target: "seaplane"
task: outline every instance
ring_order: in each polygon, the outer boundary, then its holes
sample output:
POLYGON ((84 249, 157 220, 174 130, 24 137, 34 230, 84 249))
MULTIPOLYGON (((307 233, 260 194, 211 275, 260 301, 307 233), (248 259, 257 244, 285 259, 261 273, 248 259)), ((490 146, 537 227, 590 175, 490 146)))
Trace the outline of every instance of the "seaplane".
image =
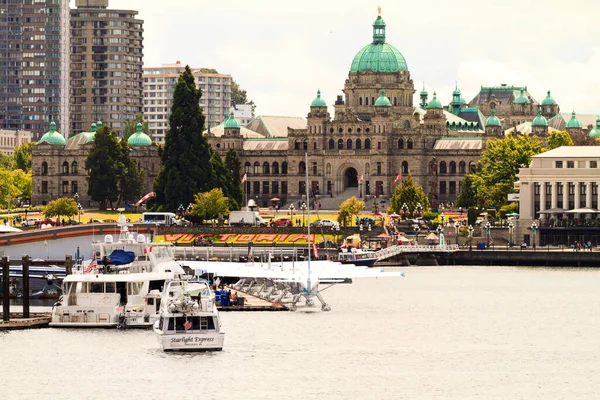
MULTIPOLYGON (((324 301, 321 293, 333 285, 347 282, 353 278, 405 277, 403 272, 387 272, 382 269, 364 267, 325 260, 311 260, 311 251, 316 252, 316 247, 311 243, 310 222, 307 226, 308 256, 307 261, 289 261, 271 262, 271 257, 266 265, 262 263, 257 266, 253 261, 247 263, 208 261, 178 261, 182 267, 188 267, 194 270, 196 275, 210 274, 214 277, 221 277, 238 278, 242 280, 262 280, 259 290, 276 291, 274 284, 283 284, 281 299, 287 293, 292 294, 291 309, 295 310, 300 305, 300 300, 304 299, 304 306, 310 307, 314 306, 314 297, 320 301, 322 311, 330 311, 332 307, 324 301), (270 289, 268 283, 271 283, 270 289)), ((308 180, 308 168, 306 174, 306 188, 310 187, 308 180)), ((307 210, 309 222, 310 220, 310 206, 307 210)), ((305 161, 308 166, 307 152, 305 153, 305 161)), ((251 247, 249 247, 249 261, 251 258, 251 247)))
MULTIPOLYGON (((50 266, 30 266, 29 276, 30 288, 31 291, 29 295, 30 298, 58 298, 62 292, 60 285, 66 273, 64 267, 50 266)), ((11 297, 22 297, 23 295, 18 282, 23 280, 22 266, 10 266, 10 283, 9 288, 11 297)), ((2 279, 2 271, 0 271, 0 279, 2 279)), ((0 287, 0 292, 3 290, 0 287)))

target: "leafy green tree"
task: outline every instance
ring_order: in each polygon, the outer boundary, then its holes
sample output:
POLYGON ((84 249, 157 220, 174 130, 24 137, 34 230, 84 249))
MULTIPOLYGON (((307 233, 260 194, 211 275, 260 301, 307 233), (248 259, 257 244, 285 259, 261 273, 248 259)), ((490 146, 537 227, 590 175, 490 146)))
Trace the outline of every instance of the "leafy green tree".
POLYGON ((218 71, 216 69, 212 68, 200 68, 199 71, 201 73, 209 73, 218 74, 218 71))
POLYGON ((57 217, 59 221, 61 216, 65 216, 70 218, 78 213, 78 208, 77 204, 74 199, 70 198, 59 198, 49 202, 43 209, 43 215, 47 218, 57 217))
POLYGON ((136 113, 134 119, 130 119, 126 120, 125 125, 123 132, 123 139, 126 141, 133 134, 137 132, 137 124, 142 122, 142 131, 147 134, 150 135, 149 126, 149 121, 144 121, 144 117, 142 113, 136 113))
POLYGON ((15 185, 14 177, 15 173, 7 169, 0 169, 0 207, 5 209, 10 207, 10 206, 14 201, 22 196, 23 192, 20 188, 15 185))
POLYGON ((211 149, 211 158, 210 163, 217 180, 217 187, 222 189, 224 196, 228 198, 229 204, 229 209, 238 210, 240 206, 236 199, 231 196, 235 191, 235 186, 231 172, 227 167, 224 161, 219 154, 211 149))
POLYGON ((517 179, 520 168, 529 166, 532 156, 539 154, 544 151, 542 142, 537 136, 519 135, 508 135, 503 138, 488 140, 487 145, 477 165, 477 172, 473 174, 474 184, 477 189, 476 203, 481 208, 499 207, 508 202, 508 194, 514 192, 514 183, 517 179))
POLYGON ((568 132, 564 131, 554 131, 550 133, 550 134, 547 140, 548 149, 551 150, 563 146, 573 146, 574 142, 568 132))
POLYGON ((0 152, 0 167, 1 169, 12 170, 14 169, 15 165, 13 156, 0 152))
POLYGON ((365 202, 359 200, 354 196, 342 202, 339 208, 338 213, 338 221, 345 226, 349 224, 350 226, 353 217, 358 215, 365 207, 365 202))
POLYGON ((16 147, 13 155, 14 159, 14 167, 20 169, 26 172, 31 170, 32 164, 32 142, 27 142, 29 143, 24 143, 16 147))
POLYGON ((120 142, 120 150, 121 162, 125 167, 119 178, 119 186, 120 192, 119 199, 117 203, 117 208, 121 201, 136 200, 140 197, 145 179, 145 172, 138 169, 136 160, 131 157, 130 148, 124 138, 120 142))
POLYGON ((240 158, 238 152, 234 148, 230 148, 227 152, 225 160, 226 167, 231 175, 232 183, 232 191, 228 194, 229 198, 235 200, 239 206, 237 208, 230 207, 230 210, 239 210, 239 208, 243 203, 244 197, 243 186, 241 182, 241 178, 242 166, 240 158))
POLYGON ((156 202, 162 209, 171 210, 176 210, 179 204, 188 204, 193 202, 195 193, 205 192, 215 187, 217 181, 210 163, 211 154, 207 139, 202 134, 205 119, 200 108, 199 103, 201 92, 195 85, 195 79, 190 69, 188 65, 179 77, 174 90, 173 103, 169 120, 170 129, 166 132, 164 149, 161 157, 162 165, 155 182, 156 202))
POLYGON ((256 108, 254 101, 248 101, 247 91, 242 89, 236 81, 232 79, 231 85, 232 101, 232 107, 238 104, 247 104, 251 105, 253 115, 256 108))
POLYGON ((477 189, 475 185, 475 178, 472 173, 465 176, 462 182, 462 187, 460 192, 457 198, 457 207, 472 207, 476 205, 477 189))
POLYGON ((410 174, 401 184, 396 187, 390 199, 390 211, 398 213, 402 212, 402 207, 405 203, 411 212, 416 209, 418 204, 420 203, 423 211, 428 211, 430 206, 428 197, 421 186, 414 183, 414 180, 410 174))
POLYGON ((122 152, 116 133, 112 131, 105 125, 97 132, 85 162, 85 167, 89 174, 89 182, 88 193, 92 199, 100 204, 100 209, 105 210, 109 204, 114 210, 114 203, 118 201, 120 197, 121 191, 119 187, 120 180, 125 170, 122 152))
POLYGON ((215 188, 208 192, 199 193, 194 196, 194 203, 192 207, 191 214, 204 220, 211 220, 216 218, 220 215, 227 214, 229 213, 229 202, 228 198, 224 196, 223 191, 219 188, 215 188))
POLYGON ((32 173, 30 169, 27 173, 21 169, 17 169, 12 172, 12 180, 13 184, 17 189, 20 193, 20 198, 30 199, 32 195, 32 173))

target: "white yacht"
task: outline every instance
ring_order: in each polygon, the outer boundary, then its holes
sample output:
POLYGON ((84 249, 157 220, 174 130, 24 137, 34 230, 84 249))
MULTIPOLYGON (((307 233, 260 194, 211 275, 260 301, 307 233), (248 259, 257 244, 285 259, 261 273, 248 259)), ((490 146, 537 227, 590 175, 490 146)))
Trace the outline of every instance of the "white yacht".
POLYGON ((160 294, 163 290, 167 281, 180 278, 185 275, 184 269, 174 260, 171 243, 148 243, 144 235, 135 235, 129 232, 125 217, 121 216, 118 221, 121 231, 118 241, 114 241, 112 235, 106 235, 104 242, 94 243, 94 259, 63 279, 62 295, 54 306, 50 326, 55 327, 95 328, 128 327, 151 327, 157 315, 160 305, 160 294))
POLYGON ((221 330, 219 313, 213 301, 213 296, 206 281, 200 280, 175 280, 168 282, 163 294, 158 319, 154 324, 154 331, 157 335, 160 347, 165 351, 221 351, 224 343, 224 334, 221 330))

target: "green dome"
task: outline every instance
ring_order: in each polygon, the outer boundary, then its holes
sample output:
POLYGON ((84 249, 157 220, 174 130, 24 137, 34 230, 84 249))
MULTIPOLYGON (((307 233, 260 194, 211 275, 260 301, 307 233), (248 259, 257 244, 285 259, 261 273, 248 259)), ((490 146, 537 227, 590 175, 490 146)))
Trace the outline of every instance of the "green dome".
POLYGON ((223 124, 224 128, 240 129, 240 125, 238 121, 234 118, 234 114, 232 111, 224 121, 223 124))
POLYGON ((56 125, 54 121, 51 121, 50 126, 50 131, 44 134, 40 140, 39 142, 40 144, 45 142, 46 143, 53 145, 65 145, 66 141, 64 137, 58 132, 56 132, 56 125))
POLYGON ((495 115, 495 111, 496 110, 492 109, 491 115, 487 120, 485 125, 488 127, 500 127, 502 126, 501 122, 497 116, 495 115))
POLYGON ((385 92, 384 89, 381 89, 380 93, 380 97, 376 100, 375 105, 376 106, 391 107, 392 105, 389 99, 385 96, 385 92))
POLYGON ((595 138, 600 138, 600 116, 599 116, 596 121, 596 127, 590 132, 589 136, 595 138))
POLYGON ((129 138, 127 143, 131 146, 148 146, 152 145, 152 141, 150 137, 142 131, 144 126, 140 123, 139 122, 136 126, 136 133, 132 134, 129 138))
POLYGON ((321 97, 320 90, 318 90, 317 93, 317 97, 312 101, 311 106, 312 107, 327 107, 327 105, 324 99, 321 97))
POLYGON ((91 128, 89 132, 82 132, 82 135, 86 136, 87 140, 86 143, 93 141, 95 139, 95 135, 97 130, 97 126, 96 123, 92 123, 91 128))
POLYGON ((396 48, 389 44, 385 43, 385 23, 379 14, 373 25, 373 42, 360 50, 356 55, 353 60, 350 71, 352 73, 358 73, 369 70, 375 73, 396 73, 404 70, 408 70, 406 61, 403 56, 396 48))
POLYGON ((427 109, 441 109, 443 108, 441 103, 436 97, 436 92, 434 92, 433 97, 433 98, 427 106, 427 109))
POLYGON ((546 98, 542 101, 542 105, 544 106, 549 105, 556 105, 556 103, 551 94, 550 90, 548 90, 546 98))
POLYGON ((420 91, 420 96, 428 96, 428 92, 424 89, 426 88, 424 86, 421 92, 420 91))
POLYGON ((532 126, 537 127, 547 127, 548 125, 548 123, 546 119, 542 114, 542 111, 540 107, 538 110, 538 114, 534 119, 532 123, 532 126))
POLYGON ((577 120, 575 110, 574 112, 573 110, 571 119, 567 122, 566 127, 567 128, 582 128, 582 127, 581 123, 577 120))
POLYGON ((530 102, 528 98, 524 95, 524 89, 521 89, 520 91, 520 95, 514 100, 514 104, 529 104, 530 102))

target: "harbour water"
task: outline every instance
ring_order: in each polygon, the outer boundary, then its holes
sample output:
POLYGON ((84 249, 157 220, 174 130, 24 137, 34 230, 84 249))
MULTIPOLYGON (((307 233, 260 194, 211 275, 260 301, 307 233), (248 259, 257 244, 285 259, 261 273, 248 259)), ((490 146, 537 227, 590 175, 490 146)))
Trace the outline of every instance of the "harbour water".
POLYGON ((204 354, 166 354, 159 350, 151 331, 68 330, 48 329, 0 333, 0 365, 3 399, 59 398, 64 399, 269 399, 277 398, 306 399, 595 399, 600 395, 600 269, 489 267, 405 267, 406 278, 356 280, 353 285, 338 285, 322 293, 333 309, 328 313, 221 313, 223 328, 227 332, 223 352, 204 354))

